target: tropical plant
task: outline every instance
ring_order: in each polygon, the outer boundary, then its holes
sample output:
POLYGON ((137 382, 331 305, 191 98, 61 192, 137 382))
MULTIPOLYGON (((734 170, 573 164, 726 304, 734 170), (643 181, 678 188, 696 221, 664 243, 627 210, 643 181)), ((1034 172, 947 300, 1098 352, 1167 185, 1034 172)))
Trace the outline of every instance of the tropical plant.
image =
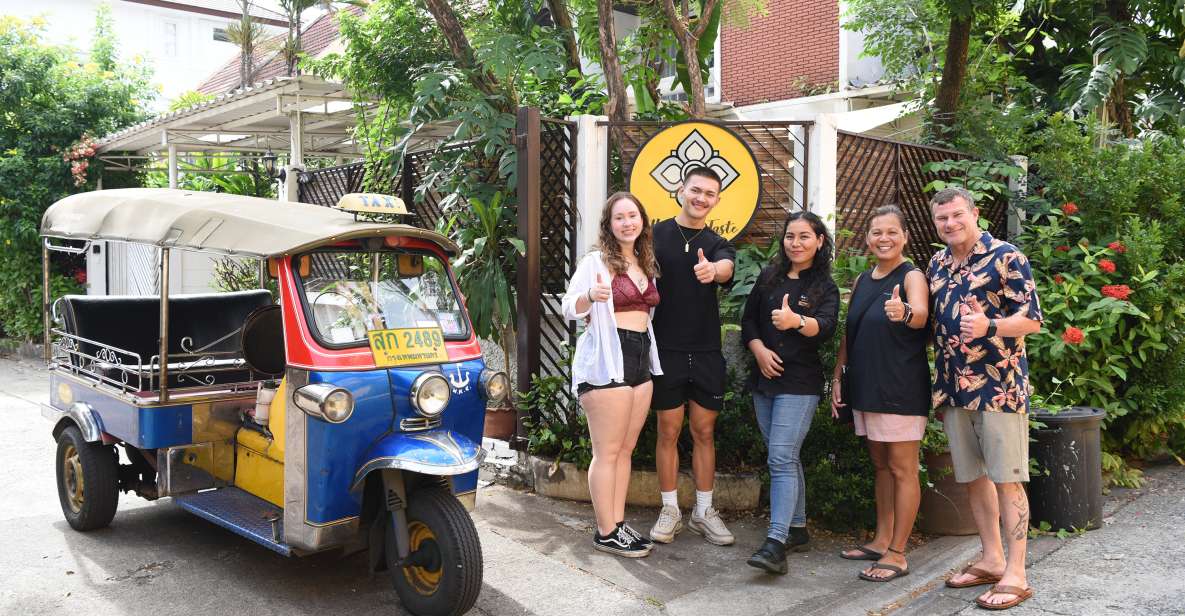
POLYGON ((515 334, 517 317, 515 279, 507 277, 506 272, 513 270, 518 258, 525 255, 525 245, 517 236, 517 226, 514 210, 503 205, 503 193, 496 192, 488 200, 470 198, 468 212, 453 210, 453 214, 442 223, 443 231, 455 238, 463 248, 461 254, 453 263, 469 314, 476 333, 485 338, 497 338, 508 359, 507 366, 515 364, 516 339, 515 334))
POLYGON ((254 21, 250 14, 251 4, 250 0, 238 0, 240 19, 228 25, 226 31, 228 42, 238 46, 240 51, 239 64, 239 88, 246 88, 254 82, 255 62, 255 50, 264 39, 266 34, 262 26, 254 21))
MULTIPOLYGON (((93 188, 97 166, 89 136, 101 136, 142 120, 152 95, 145 68, 119 63, 108 10, 103 5, 97 13, 92 56, 79 63, 77 50, 52 45, 45 41, 43 20, 26 22, 10 17, 0 17, 0 110, 0 204, 0 244, 6 257, 0 261, 0 333, 31 340, 42 334, 41 252, 38 234, 42 215, 53 202, 72 193, 93 188)), ((54 293, 77 290, 79 283, 73 276, 77 263, 55 260, 51 260, 51 286, 54 293)))

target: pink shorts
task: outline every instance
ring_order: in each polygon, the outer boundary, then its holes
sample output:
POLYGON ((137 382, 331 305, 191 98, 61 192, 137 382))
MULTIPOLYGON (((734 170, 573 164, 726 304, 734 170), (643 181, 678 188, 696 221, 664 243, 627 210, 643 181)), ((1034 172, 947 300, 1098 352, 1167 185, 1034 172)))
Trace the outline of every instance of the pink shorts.
POLYGON ((921 441, 923 437, 928 418, 924 416, 903 415, 877 412, 864 412, 856 410, 853 413, 856 436, 866 436, 870 441, 885 442, 921 441))

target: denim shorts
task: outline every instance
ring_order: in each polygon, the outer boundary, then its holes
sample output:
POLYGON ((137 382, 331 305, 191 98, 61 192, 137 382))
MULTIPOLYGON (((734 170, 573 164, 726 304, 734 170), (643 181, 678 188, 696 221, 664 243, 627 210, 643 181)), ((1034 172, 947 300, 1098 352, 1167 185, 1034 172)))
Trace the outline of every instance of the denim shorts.
POLYGON ((593 390, 620 387, 632 387, 640 385, 651 380, 650 366, 650 337, 647 331, 640 332, 617 328, 621 349, 624 381, 615 381, 602 385, 594 385, 583 382, 578 384, 577 389, 578 395, 593 390))

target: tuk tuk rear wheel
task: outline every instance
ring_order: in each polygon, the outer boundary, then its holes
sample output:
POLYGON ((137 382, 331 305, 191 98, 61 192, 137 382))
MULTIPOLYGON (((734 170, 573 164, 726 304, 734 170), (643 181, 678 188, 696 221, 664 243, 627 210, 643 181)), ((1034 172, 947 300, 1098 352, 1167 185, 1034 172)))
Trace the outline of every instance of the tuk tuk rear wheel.
POLYGON ((385 552, 394 588, 406 609, 417 616, 460 616, 472 608, 480 591, 483 575, 480 540, 472 520, 465 508, 448 490, 438 487, 418 489, 409 495, 407 511, 411 555, 406 566, 395 565, 398 558, 389 522, 385 552))
POLYGON ((77 427, 69 426, 59 434, 55 463, 59 497, 64 516, 72 528, 79 531, 88 531, 108 526, 115 515, 118 503, 118 459, 114 447, 86 441, 77 427))

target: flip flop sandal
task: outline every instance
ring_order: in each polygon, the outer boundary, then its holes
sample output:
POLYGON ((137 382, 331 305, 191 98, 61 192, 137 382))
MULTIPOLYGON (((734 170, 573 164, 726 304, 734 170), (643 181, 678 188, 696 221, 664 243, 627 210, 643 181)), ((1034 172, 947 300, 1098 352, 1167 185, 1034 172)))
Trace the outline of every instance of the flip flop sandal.
POLYGON ((862 545, 851 548, 862 553, 857 556, 850 556, 846 554, 847 551, 840 552, 841 558, 852 560, 865 560, 876 561, 883 557, 883 554, 870 549, 865 546, 862 545))
POLYGON ((956 583, 952 583, 950 579, 946 580, 945 585, 950 588, 964 588, 988 584, 995 584, 1000 581, 1001 576, 992 574, 976 567, 968 565, 959 573, 968 574, 975 576, 972 580, 956 583))
POLYGON ((904 570, 893 565, 875 563, 870 569, 875 570, 877 569, 890 571, 894 574, 883 577, 870 576, 863 571, 859 572, 859 578, 869 581, 876 582, 887 582, 902 577, 906 576, 911 572, 907 569, 904 570))
POLYGON ((979 598, 976 599, 976 604, 982 608, 992 610, 1005 610, 1016 606, 1034 595, 1032 588, 1022 588, 997 584, 992 586, 989 592, 992 594, 1008 594, 1015 595, 1016 598, 1008 602, 997 604, 993 604, 979 598))

